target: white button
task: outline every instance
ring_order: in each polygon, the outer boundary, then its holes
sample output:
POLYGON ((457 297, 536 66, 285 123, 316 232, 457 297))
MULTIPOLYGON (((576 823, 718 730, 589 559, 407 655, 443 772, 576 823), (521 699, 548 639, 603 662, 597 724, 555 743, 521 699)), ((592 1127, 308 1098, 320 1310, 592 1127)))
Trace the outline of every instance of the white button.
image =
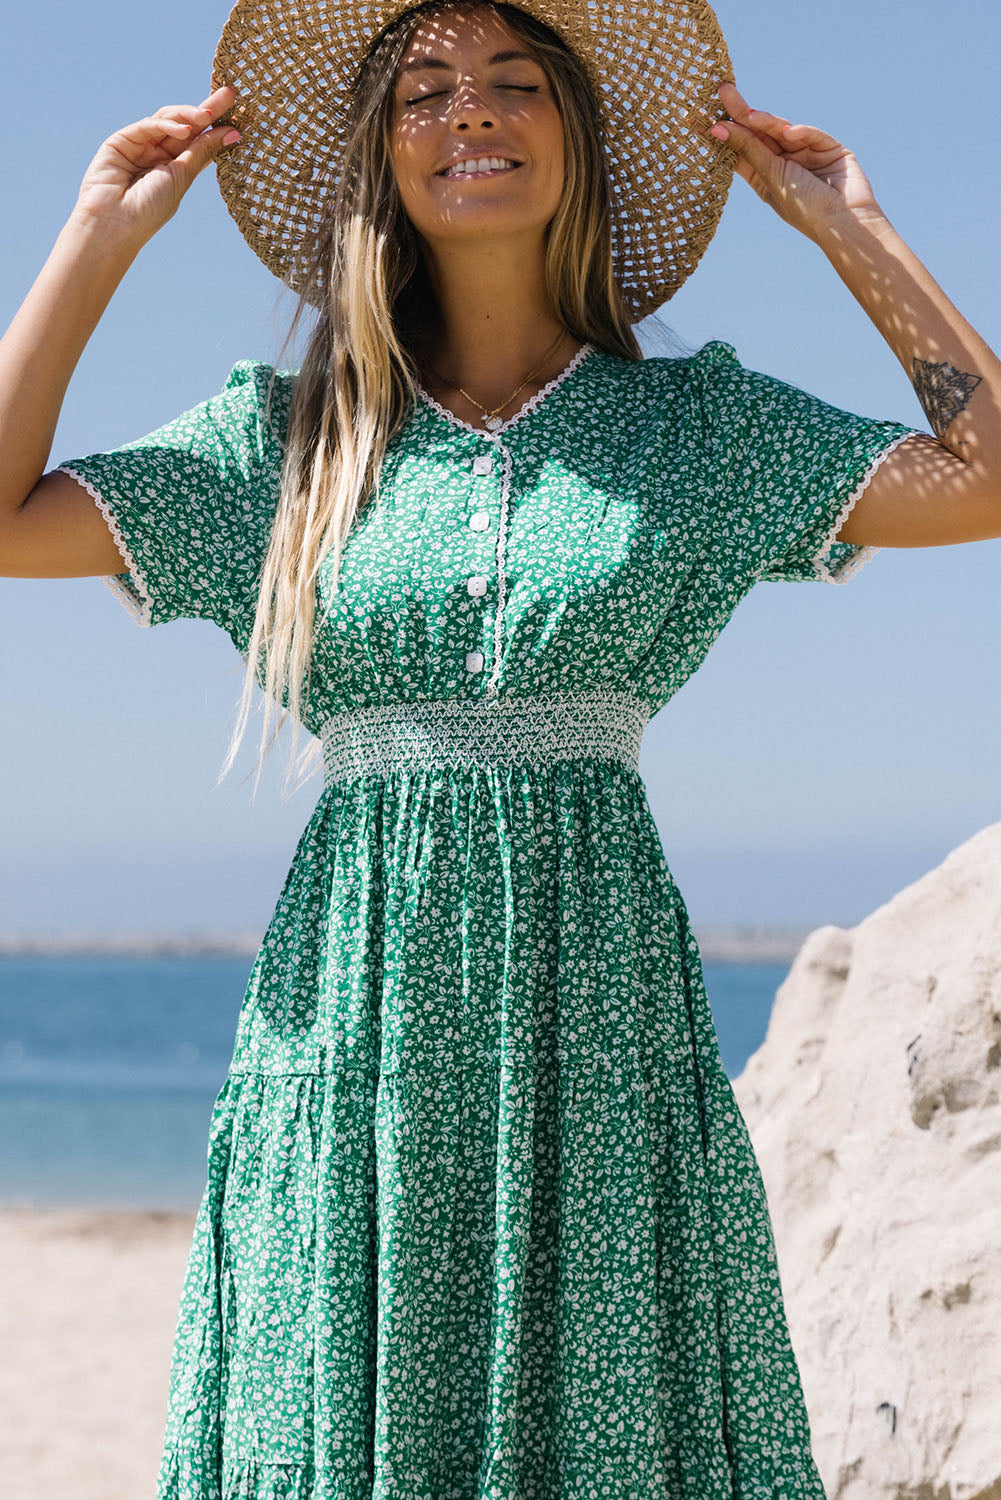
POLYGON ((486 475, 491 473, 493 465, 493 459, 491 454, 474 456, 472 467, 473 473, 477 475, 486 475))
POLYGON ((480 575, 474 575, 467 580, 467 589, 469 594, 474 597, 479 597, 485 594, 488 586, 488 580, 486 576, 480 575))
POLYGON ((484 657, 482 651, 476 650, 466 653, 466 670, 471 673, 479 672, 483 668, 484 662, 484 657))
POLYGON ((488 527, 490 520, 489 512, 483 511, 478 511, 470 515, 469 520, 469 526, 476 531, 483 531, 488 527))

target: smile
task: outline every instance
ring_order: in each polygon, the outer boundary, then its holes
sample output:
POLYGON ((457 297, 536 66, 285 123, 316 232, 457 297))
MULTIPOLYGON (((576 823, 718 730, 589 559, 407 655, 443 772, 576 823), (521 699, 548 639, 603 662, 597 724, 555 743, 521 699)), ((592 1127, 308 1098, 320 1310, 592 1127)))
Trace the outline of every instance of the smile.
POLYGON ((496 175, 514 170, 522 164, 517 162, 494 157, 484 157, 476 159, 469 159, 452 165, 436 175, 452 179, 477 178, 496 175))

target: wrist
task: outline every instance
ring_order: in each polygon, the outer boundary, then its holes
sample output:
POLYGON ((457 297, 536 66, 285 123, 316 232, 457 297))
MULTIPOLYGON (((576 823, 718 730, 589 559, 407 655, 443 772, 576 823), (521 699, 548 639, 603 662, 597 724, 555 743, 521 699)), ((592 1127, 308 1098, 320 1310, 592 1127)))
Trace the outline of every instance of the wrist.
POLYGON ((847 243, 873 237, 880 238, 895 232, 890 221, 878 205, 868 205, 863 207, 848 209, 825 221, 815 229, 811 236, 825 253, 832 253, 843 249, 847 243))
POLYGON ((59 233, 58 243, 75 257, 103 265, 118 266, 125 271, 143 247, 145 241, 125 232, 121 228, 106 220, 97 219, 75 208, 59 233))

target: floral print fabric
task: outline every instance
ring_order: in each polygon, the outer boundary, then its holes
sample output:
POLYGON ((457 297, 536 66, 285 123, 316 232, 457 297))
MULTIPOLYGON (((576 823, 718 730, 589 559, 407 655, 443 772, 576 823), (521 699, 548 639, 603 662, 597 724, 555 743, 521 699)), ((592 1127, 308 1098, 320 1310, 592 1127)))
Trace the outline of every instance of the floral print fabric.
MULTIPOLYGON (((336 594, 322 569, 307 728, 324 739, 328 769, 250 975, 228 1076, 213 1108, 206 1176, 177 1323, 158 1500, 824 1500, 782 1299, 763 1180, 720 1057, 697 947, 632 758, 633 736, 697 668, 740 601, 758 580, 846 580, 869 554, 832 538, 880 460, 916 429, 848 413, 740 363, 733 346, 717 339, 691 357, 628 362, 586 345, 555 381, 492 434, 460 422, 424 395, 388 451, 380 488, 351 530, 336 594)), ((209 617, 246 653, 278 479, 293 373, 279 372, 265 413, 271 367, 244 360, 218 395, 137 443, 63 464, 90 490, 116 536, 127 570, 110 582, 141 624, 209 617)))

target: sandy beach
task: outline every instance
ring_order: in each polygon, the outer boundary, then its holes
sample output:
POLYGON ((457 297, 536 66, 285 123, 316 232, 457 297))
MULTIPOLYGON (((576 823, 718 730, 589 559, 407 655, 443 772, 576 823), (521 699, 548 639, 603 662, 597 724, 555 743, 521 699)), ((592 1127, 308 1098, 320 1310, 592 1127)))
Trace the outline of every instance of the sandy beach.
POLYGON ((147 1211, 2 1208, 0 1212, 0 1257, 5 1295, 0 1303, 0 1468, 6 1500, 153 1500, 164 1425, 171 1344, 194 1214, 147 1211))

